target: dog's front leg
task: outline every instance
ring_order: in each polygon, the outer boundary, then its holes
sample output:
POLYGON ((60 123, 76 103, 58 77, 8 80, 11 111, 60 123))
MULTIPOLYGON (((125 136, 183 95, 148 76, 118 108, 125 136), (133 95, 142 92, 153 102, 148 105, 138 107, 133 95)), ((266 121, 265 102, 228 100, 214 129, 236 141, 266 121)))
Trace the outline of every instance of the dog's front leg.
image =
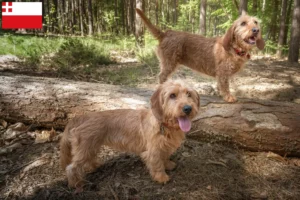
POLYGON ((166 160, 165 161, 165 165, 164 163, 166 170, 171 170, 175 169, 176 165, 176 163, 168 159, 166 160))
POLYGON ((164 160, 164 165, 166 170, 171 170, 175 169, 176 165, 176 163, 170 160, 170 155, 171 157, 172 153, 174 153, 170 148, 169 151, 168 150, 165 154, 164 152, 165 157, 163 158, 164 160))
POLYGON ((229 77, 227 76, 217 76, 218 86, 217 84, 218 88, 220 94, 226 102, 231 102, 229 103, 235 102, 237 101, 235 97, 234 96, 230 94, 229 83, 229 77))
POLYGON ((166 174, 165 169, 165 164, 164 159, 161 158, 164 156, 162 156, 160 151, 156 149, 157 150, 149 150, 145 152, 143 152, 141 156, 150 172, 151 175, 153 179, 154 180, 160 183, 162 183, 164 184, 169 181, 170 177, 166 174))

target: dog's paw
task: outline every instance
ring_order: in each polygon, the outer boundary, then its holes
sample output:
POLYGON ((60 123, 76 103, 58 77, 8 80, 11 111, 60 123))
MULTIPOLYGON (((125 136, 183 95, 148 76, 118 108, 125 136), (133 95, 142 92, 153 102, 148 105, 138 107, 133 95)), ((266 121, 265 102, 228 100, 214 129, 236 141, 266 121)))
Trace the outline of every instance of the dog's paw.
POLYGON ((167 170, 171 170, 175 169, 176 165, 176 163, 172 161, 168 160, 165 164, 165 167, 167 170))
POLYGON ((236 97, 235 97, 231 95, 226 95, 226 97, 225 95, 223 99, 227 102, 232 103, 237 101, 236 97))
POLYGON ((162 184, 163 184, 167 183, 170 179, 168 175, 164 172, 155 172, 157 173, 153 174, 153 179, 158 182, 162 184))

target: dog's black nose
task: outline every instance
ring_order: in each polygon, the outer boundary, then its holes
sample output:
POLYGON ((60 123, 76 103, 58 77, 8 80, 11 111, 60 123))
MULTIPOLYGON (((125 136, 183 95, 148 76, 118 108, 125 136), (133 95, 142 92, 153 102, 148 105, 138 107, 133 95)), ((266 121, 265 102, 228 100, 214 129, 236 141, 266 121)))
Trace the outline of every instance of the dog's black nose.
POLYGON ((191 113, 192 109, 192 107, 188 105, 185 105, 183 108, 183 112, 188 115, 189 114, 191 113))
POLYGON ((254 33, 258 33, 259 31, 259 29, 257 28, 253 28, 252 31, 254 33))

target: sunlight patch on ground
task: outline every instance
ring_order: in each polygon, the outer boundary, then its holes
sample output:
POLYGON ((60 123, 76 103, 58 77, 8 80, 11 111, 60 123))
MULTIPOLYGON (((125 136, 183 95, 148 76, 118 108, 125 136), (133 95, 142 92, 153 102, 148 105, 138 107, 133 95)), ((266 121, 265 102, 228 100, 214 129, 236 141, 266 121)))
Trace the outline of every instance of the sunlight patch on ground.
POLYGON ((147 102, 136 99, 130 98, 121 98, 121 99, 124 103, 128 104, 130 108, 134 109, 145 106, 147 103, 147 102))
POLYGON ((59 90, 60 89, 65 90, 76 90, 78 89, 74 86, 76 85, 70 84, 68 85, 64 85, 60 86, 59 90))
POLYGON ((262 83, 256 83, 258 84, 247 85, 239 86, 238 89, 241 90, 254 90, 252 89, 262 92, 267 92, 271 90, 279 90, 290 89, 294 88, 290 85, 284 84, 278 84, 262 83))

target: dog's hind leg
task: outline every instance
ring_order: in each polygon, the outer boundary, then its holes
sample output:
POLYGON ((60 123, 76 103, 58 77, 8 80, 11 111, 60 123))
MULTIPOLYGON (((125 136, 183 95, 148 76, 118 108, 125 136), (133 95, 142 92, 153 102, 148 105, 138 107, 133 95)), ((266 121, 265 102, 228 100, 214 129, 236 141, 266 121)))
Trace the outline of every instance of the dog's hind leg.
POLYGON ((76 192, 81 192, 83 189, 84 180, 86 173, 91 171, 95 169, 96 167, 96 161, 95 163, 96 155, 96 150, 87 143, 89 142, 82 142, 76 146, 72 149, 72 156, 73 154, 72 162, 71 164, 67 166, 66 170, 68 179, 69 186, 74 187, 76 188, 76 192))
POLYGON ((177 64, 169 61, 162 61, 160 65, 161 70, 159 74, 159 83, 161 84, 167 81, 168 77, 173 73, 171 72, 174 72, 177 66, 177 64))
POLYGON ((168 57, 164 55, 165 51, 164 53, 159 47, 156 52, 158 59, 159 57, 160 62, 160 66, 159 81, 160 84, 164 83, 172 73, 173 72, 174 72, 177 67, 176 57, 172 56, 173 57, 168 57))

